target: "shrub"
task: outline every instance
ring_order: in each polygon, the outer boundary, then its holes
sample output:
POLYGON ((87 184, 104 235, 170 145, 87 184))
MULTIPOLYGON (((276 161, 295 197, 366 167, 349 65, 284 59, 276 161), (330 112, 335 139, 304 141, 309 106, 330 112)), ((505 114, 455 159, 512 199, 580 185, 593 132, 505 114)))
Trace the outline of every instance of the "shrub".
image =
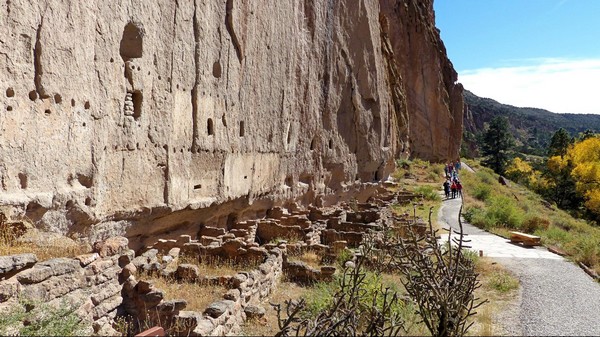
POLYGON ((301 314, 301 317, 308 319, 316 316, 330 306, 333 300, 333 297, 337 290, 336 282, 316 282, 312 287, 311 291, 307 294, 306 299, 307 297, 306 307, 301 314))
POLYGON ((467 222, 475 226, 488 229, 491 225, 487 218, 484 210, 478 207, 467 207, 463 214, 464 217, 467 222))
POLYGON ((573 244, 575 252, 575 260, 583 263, 589 267, 593 267, 600 264, 600 239, 590 236, 584 236, 582 235, 577 238, 573 244))
POLYGON ((478 171, 477 170, 476 175, 483 184, 491 185, 492 184, 497 183, 496 179, 494 178, 494 174, 491 170, 487 169, 482 169, 478 171))
POLYGON ((489 185, 483 184, 479 184, 475 186, 474 186, 472 190, 472 193, 475 198, 482 201, 486 201, 490 197, 491 193, 491 188, 489 185))
POLYGON ((343 268, 346 262, 352 260, 354 256, 354 252, 349 249, 344 249, 340 251, 336 259, 337 262, 339 266, 343 268))
POLYGON ((26 300, 20 300, 20 305, 15 306, 8 312, 0 315, 0 334, 4 335, 17 333, 22 336, 77 336, 83 334, 84 324, 75 312, 77 307, 68 303, 63 302, 57 307, 47 304, 42 304, 36 303, 26 300), (25 307, 33 307, 34 309, 26 312, 25 307), (27 321, 31 324, 21 325, 23 321, 27 321))
POLYGON ((571 241, 572 239, 572 235, 567 231, 559 227, 553 226, 551 226, 545 231, 544 236, 544 241, 548 241, 550 243, 554 243, 558 242, 562 243, 571 241))
POLYGON ((551 222, 547 219, 539 217, 534 215, 535 216, 530 216, 528 217, 523 221, 522 228, 523 231, 529 233, 533 233, 538 230, 547 230, 551 222))
POLYGON ((426 181, 431 182, 435 182, 439 180, 440 178, 440 174, 434 172, 430 172, 427 174, 426 181))
POLYGON ((427 200, 436 201, 440 201, 441 199, 440 195, 439 195, 438 191, 431 186, 425 185, 424 185, 416 187, 414 192, 421 196, 423 199, 427 200))
POLYGON ((501 226, 516 229, 521 227, 524 219, 524 213, 515 203, 514 199, 504 196, 498 196, 490 199, 490 203, 487 210, 486 215, 492 225, 497 226, 501 226))

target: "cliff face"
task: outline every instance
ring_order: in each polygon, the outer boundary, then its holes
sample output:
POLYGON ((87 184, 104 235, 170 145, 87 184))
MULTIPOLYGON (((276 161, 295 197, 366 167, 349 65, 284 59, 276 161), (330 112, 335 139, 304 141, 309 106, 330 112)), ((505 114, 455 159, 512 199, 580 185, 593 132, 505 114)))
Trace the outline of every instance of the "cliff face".
POLYGON ((384 180, 393 168, 394 156, 411 151, 424 159, 443 160, 458 154, 461 121, 453 111, 461 92, 434 25, 431 3, 423 7, 420 1, 330 0, 278 1, 273 2, 188 0, 128 1, 115 5, 105 1, 12 1, 0 3, 0 81, 4 111, 0 115, 0 203, 18 205, 36 224, 66 233, 85 233, 93 236, 116 231, 141 240, 155 233, 189 229, 208 222, 224 226, 234 220, 262 214, 270 206, 289 200, 330 204, 346 191, 362 188, 355 183, 384 180))
POLYGON ((400 68, 409 119, 409 128, 410 148, 412 156, 432 161, 455 160, 458 156, 462 134, 463 112, 463 87, 457 80, 457 74, 446 55, 446 51, 435 24, 433 0, 381 0, 381 14, 389 18, 387 31, 400 68))

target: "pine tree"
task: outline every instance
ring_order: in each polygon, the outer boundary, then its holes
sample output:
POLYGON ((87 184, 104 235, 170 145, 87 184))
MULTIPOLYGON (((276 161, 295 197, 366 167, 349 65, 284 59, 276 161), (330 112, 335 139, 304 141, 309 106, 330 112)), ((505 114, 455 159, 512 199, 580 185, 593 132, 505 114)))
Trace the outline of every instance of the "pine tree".
POLYGON ((485 157, 482 163, 491 168, 498 174, 504 174, 505 169, 512 156, 512 149, 514 146, 514 139, 509 131, 509 123, 506 117, 497 116, 492 119, 487 129, 482 136, 480 144, 482 155, 485 157))
POLYGON ((550 157, 555 156, 559 156, 563 157, 567 152, 568 147, 573 143, 573 139, 571 138, 569 134, 564 128, 561 128, 555 132, 552 137, 549 145, 548 154, 550 157))

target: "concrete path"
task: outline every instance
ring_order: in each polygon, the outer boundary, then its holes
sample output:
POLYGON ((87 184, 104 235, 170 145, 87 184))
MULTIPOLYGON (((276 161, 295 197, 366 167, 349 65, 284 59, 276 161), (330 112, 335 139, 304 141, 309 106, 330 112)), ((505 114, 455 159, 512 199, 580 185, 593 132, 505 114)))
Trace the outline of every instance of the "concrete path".
MULTIPOLYGON (((543 336, 600 336, 600 284, 594 281, 578 267, 563 258, 548 251, 542 247, 527 248, 512 244, 508 240, 481 230, 462 221, 465 234, 470 234, 466 237, 475 251, 483 250, 483 255, 493 258, 516 274, 521 284, 519 301, 499 315, 503 318, 493 323, 501 325, 510 335, 543 336)), ((447 228, 459 229, 458 214, 461 203, 461 199, 450 199, 444 201, 438 216, 438 222, 447 228)), ((448 236, 441 233, 443 239, 448 236)))
MULTIPOLYGON (((466 244, 472 247, 470 248, 478 252, 482 251, 484 256, 499 258, 505 257, 518 258, 533 258, 562 259, 564 258, 550 252, 545 247, 531 247, 527 248, 517 244, 513 244, 508 240, 499 236, 490 233, 462 221, 464 232, 468 235, 467 239, 472 241, 466 244)), ((459 229, 458 222, 458 215, 462 200, 461 198, 445 200, 439 212, 438 223, 442 224, 443 228, 448 229, 450 225, 455 229, 459 229)), ((447 235, 442 234, 442 239, 447 241, 447 235)))

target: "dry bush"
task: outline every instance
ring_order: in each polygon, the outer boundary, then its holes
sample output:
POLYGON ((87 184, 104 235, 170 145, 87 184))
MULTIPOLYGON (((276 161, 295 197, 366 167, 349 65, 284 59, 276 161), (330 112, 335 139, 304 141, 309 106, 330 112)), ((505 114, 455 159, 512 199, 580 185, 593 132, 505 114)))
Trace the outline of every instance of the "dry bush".
POLYGON ((404 276, 403 284, 411 298, 417 303, 419 314, 430 332, 434 336, 464 336, 471 325, 469 318, 476 314, 475 310, 487 301, 481 301, 473 296, 475 291, 480 285, 473 261, 464 255, 465 241, 459 214, 459 222, 460 230, 456 233, 458 238, 451 238, 450 233, 448 242, 454 242, 456 247, 450 244, 445 247, 439 244, 431 223, 431 211, 430 209, 429 224, 429 230, 422 235, 412 231, 408 231, 408 237, 404 239, 387 238, 387 242, 382 243, 389 254, 389 264, 398 268, 399 272, 404 276))
POLYGON ((187 303, 186 310, 202 312, 212 303, 221 299, 222 297, 227 291, 226 287, 215 285, 209 285, 198 282, 197 283, 181 282, 171 278, 157 277, 148 277, 144 279, 152 283, 154 287, 164 292, 165 296, 165 300, 181 299, 185 299, 187 303))
POLYGON ((34 253, 39 261, 43 261, 54 258, 63 257, 72 257, 91 252, 92 249, 90 245, 85 243, 78 243, 69 238, 53 233, 46 233, 33 228, 33 225, 25 219, 17 221, 10 221, 0 211, 0 256, 28 253, 34 253))
MULTIPOLYGON (((265 307, 266 313, 264 317, 260 319, 247 320, 242 328, 243 335, 250 336, 274 336, 279 330, 277 311, 266 303, 265 307)), ((279 280, 277 286, 269 297, 268 301, 272 303, 284 303, 285 301, 296 300, 300 298, 304 298, 311 297, 313 286, 303 286, 287 280, 284 274, 279 280)))
POLYGON ((323 256, 320 255, 316 252, 312 250, 306 250, 300 254, 294 255, 290 255, 288 259, 291 261, 298 261, 306 263, 309 266, 313 268, 319 269, 322 264, 322 260, 323 256))
POLYGON ((178 259, 178 264, 192 264, 198 266, 201 274, 211 276, 225 276, 237 274, 241 270, 247 270, 256 269, 262 261, 253 259, 241 260, 223 258, 218 256, 208 255, 195 256, 182 254, 178 259))
POLYGON ((532 216, 530 217, 525 219, 522 225, 522 230, 527 233, 533 233, 537 230, 547 230, 551 222, 547 219, 536 216, 532 216))
POLYGON ((277 313, 280 331, 274 336, 337 336, 341 335, 384 336, 396 336, 405 331, 404 324, 398 309, 402 306, 398 294, 385 287, 380 282, 378 288, 370 289, 365 266, 365 255, 358 259, 355 266, 345 268, 339 279, 338 291, 334 294, 329 303, 315 317, 303 318, 303 312, 308 304, 305 299, 285 301, 284 308, 279 304, 273 305, 277 313))

